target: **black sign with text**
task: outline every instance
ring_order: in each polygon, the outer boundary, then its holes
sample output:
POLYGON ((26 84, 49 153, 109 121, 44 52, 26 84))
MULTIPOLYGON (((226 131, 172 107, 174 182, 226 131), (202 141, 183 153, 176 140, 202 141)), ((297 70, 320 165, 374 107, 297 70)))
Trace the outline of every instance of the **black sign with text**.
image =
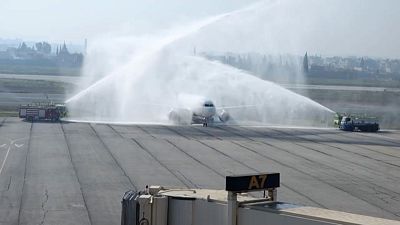
POLYGON ((280 187, 280 174, 278 173, 262 173, 264 174, 249 175, 231 176, 227 176, 226 179, 226 191, 239 192, 244 192, 261 190, 265 189, 274 188, 280 187))

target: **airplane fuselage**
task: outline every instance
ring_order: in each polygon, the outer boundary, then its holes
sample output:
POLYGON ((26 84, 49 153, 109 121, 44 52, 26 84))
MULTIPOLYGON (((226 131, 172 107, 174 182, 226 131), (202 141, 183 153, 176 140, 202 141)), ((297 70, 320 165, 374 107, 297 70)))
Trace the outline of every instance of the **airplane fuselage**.
POLYGON ((210 118, 215 116, 216 114, 216 109, 214 105, 211 101, 207 101, 199 107, 193 109, 193 114, 207 118, 210 118))
POLYGON ((223 109, 217 110, 213 102, 208 100, 202 102, 196 106, 191 108, 177 108, 170 111, 168 116, 169 120, 179 124, 203 124, 203 126, 208 126, 208 124, 213 123, 215 119, 223 123, 227 121, 230 117, 228 113, 223 109))
POLYGON ((215 106, 212 101, 206 101, 199 107, 197 107, 193 109, 193 112, 192 123, 204 124, 202 125, 207 127, 208 123, 213 122, 214 118, 216 115, 216 110, 215 106))

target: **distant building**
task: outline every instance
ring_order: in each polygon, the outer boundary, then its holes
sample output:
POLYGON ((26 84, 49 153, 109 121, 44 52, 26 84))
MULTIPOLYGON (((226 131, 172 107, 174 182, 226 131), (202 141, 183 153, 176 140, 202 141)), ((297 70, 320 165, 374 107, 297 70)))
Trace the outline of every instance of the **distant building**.
POLYGON ((304 58, 303 59, 303 72, 307 73, 309 72, 309 68, 308 55, 306 51, 304 58))
POLYGON ((75 66, 81 66, 83 62, 83 54, 77 53, 70 53, 65 43, 64 41, 64 44, 62 46, 58 47, 57 46, 56 57, 58 64, 62 65, 75 66))
POLYGON ((366 70, 366 68, 364 58, 361 58, 360 65, 361 70, 366 70))

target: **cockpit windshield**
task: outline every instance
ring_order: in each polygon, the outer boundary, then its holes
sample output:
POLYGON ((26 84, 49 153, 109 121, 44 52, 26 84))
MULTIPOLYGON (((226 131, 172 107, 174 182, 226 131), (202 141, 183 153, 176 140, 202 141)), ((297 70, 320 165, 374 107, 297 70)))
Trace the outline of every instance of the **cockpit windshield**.
POLYGON ((213 103, 211 102, 205 102, 204 105, 204 107, 214 107, 213 103))

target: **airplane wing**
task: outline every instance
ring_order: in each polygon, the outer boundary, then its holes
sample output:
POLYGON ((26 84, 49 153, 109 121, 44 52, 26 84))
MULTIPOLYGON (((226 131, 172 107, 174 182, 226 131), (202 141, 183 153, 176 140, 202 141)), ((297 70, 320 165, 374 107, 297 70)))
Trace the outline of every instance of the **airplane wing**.
POLYGON ((172 108, 171 105, 164 104, 160 103, 148 102, 135 102, 135 105, 146 106, 151 107, 166 108, 172 108))
POLYGON ((177 109, 185 109, 189 108, 187 107, 176 105, 165 104, 156 102, 136 102, 135 105, 147 106, 152 107, 165 108, 172 109, 170 108, 177 109))
POLYGON ((250 108, 259 106, 257 105, 238 105, 236 106, 220 106, 217 108, 226 109, 234 109, 245 108, 250 108))

